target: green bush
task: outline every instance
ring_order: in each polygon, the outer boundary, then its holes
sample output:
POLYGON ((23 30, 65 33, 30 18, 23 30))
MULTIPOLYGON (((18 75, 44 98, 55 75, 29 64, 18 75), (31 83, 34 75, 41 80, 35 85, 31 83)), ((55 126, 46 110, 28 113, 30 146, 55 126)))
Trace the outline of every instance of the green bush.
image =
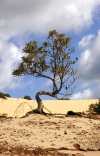
POLYGON ((94 103, 96 104, 91 104, 89 107, 89 112, 92 114, 100 114, 100 100, 99 98, 98 102, 94 103))
POLYGON ((12 97, 8 94, 4 94, 6 98, 7 97, 12 97))
POLYGON ((31 97, 27 95, 26 96, 25 94, 24 99, 31 100, 31 97))
POLYGON ((5 94, 1 92, 0 93, 0 98, 6 99, 5 94))
POLYGON ((2 92, 0 92, 0 98, 7 99, 6 97, 12 97, 8 94, 6 94, 2 92))

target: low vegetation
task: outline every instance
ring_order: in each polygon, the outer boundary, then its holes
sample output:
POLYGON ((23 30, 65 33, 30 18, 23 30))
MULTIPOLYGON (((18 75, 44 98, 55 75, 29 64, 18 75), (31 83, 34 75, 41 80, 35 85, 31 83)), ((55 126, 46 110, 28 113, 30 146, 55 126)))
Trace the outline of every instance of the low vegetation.
POLYGON ((26 96, 25 94, 24 99, 31 100, 31 97, 27 95, 26 96))
POLYGON ((0 98, 7 99, 6 97, 12 97, 8 94, 6 94, 2 92, 0 92, 0 98))
POLYGON ((100 114, 100 100, 99 98, 98 102, 94 103, 96 104, 91 104, 89 107, 89 112, 92 114, 100 114))

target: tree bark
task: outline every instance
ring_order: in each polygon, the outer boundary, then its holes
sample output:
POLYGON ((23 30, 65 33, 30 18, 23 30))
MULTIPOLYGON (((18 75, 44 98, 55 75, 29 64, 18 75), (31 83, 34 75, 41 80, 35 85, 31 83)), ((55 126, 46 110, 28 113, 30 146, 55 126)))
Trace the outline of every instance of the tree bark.
POLYGON ((40 100, 40 95, 48 95, 52 97, 56 97, 54 96, 56 95, 50 92, 45 91, 41 91, 37 93, 35 97, 37 102, 38 106, 35 110, 33 110, 34 113, 45 114, 46 114, 43 110, 43 104, 41 98, 40 100))
POLYGON ((43 112, 43 106, 42 101, 39 96, 39 91, 36 95, 36 100, 38 105, 37 109, 36 109, 38 113, 42 114, 43 112))

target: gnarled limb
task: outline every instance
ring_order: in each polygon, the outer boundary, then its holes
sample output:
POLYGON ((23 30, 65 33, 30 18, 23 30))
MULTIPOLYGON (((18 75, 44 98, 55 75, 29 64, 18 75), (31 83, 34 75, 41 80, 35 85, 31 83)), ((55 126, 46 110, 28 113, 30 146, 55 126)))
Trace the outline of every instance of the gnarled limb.
POLYGON ((38 106, 35 110, 33 110, 34 113, 45 114, 46 114, 43 110, 43 105, 42 101, 40 97, 40 95, 48 95, 52 97, 55 97, 56 98, 55 94, 54 94, 50 92, 44 91, 45 90, 38 92, 35 97, 37 102, 38 106))

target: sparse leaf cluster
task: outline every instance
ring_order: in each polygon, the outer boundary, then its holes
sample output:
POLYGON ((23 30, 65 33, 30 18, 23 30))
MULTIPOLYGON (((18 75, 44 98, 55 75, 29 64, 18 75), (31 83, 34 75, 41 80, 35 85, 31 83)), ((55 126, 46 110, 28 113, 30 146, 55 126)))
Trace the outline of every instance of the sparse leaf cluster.
POLYGON ((100 100, 99 98, 98 102, 94 103, 96 104, 91 104, 89 107, 89 112, 92 114, 100 114, 100 100))

